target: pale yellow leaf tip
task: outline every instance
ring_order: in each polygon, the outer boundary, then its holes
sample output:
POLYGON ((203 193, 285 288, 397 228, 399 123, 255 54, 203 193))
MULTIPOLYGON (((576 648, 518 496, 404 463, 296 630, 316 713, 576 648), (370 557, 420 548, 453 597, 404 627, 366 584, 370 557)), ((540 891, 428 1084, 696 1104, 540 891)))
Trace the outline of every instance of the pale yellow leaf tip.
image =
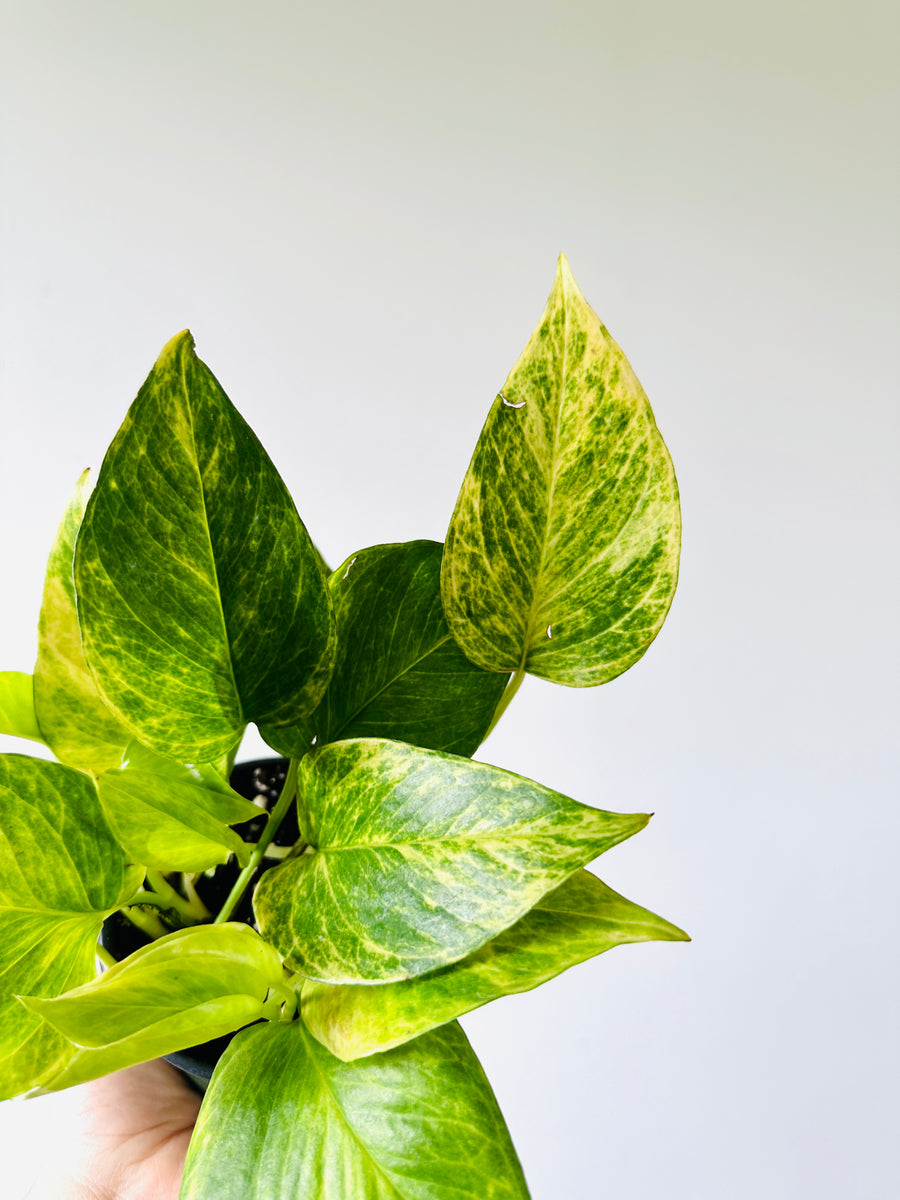
POLYGON ((189 357, 193 355, 195 345, 193 337, 189 329, 185 329, 174 336, 165 344, 157 359, 156 367, 160 367, 182 356, 189 357))
POLYGON ((554 289, 559 291, 565 296, 572 296, 584 299, 572 272, 568 259, 564 253, 560 253, 557 262, 557 268, 554 289))
POLYGON ((560 253, 557 262, 557 279, 561 282, 576 286, 570 264, 565 253, 560 253))

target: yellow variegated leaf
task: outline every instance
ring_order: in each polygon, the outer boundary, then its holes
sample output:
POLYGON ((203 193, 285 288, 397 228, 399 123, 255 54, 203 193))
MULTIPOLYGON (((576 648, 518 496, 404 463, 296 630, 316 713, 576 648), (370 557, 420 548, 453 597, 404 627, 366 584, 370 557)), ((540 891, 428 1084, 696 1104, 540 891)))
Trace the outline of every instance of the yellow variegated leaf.
POLYGON ((393 1047, 502 996, 530 990, 580 962, 621 944, 654 940, 688 940, 684 932, 663 919, 620 896, 587 870, 580 870, 544 897, 521 919, 472 954, 454 964, 414 978, 378 986, 359 984, 330 985, 307 979, 302 988, 302 1017, 313 1035, 345 1062, 393 1047))
POLYGON ((442 598, 452 633, 468 657, 485 669, 525 671, 573 687, 601 684, 623 672, 641 656, 662 626, 676 587, 680 541, 679 498, 673 468, 644 392, 626 359, 579 290, 563 256, 544 315, 492 407, 465 478, 447 536, 442 571, 442 598))
POLYGON ((461 959, 513 923, 576 869, 643 828, 649 818, 643 814, 619 814, 593 809, 531 781, 483 763, 380 739, 358 739, 332 743, 308 754, 300 766, 299 791, 305 811, 301 816, 309 851, 263 874, 255 894, 254 907, 262 934, 305 976, 329 982, 388 982, 416 976, 461 959))
POLYGON ((39 642, 34 678, 34 701, 37 720, 44 738, 61 762, 96 772, 118 765, 130 735, 103 701, 85 660, 77 615, 73 571, 75 542, 92 485, 89 470, 80 477, 63 517, 47 566, 39 624, 39 642))
POLYGON ((206 365, 195 356, 192 337, 186 331, 171 340, 161 354, 107 452, 77 538, 74 567, 79 621, 86 659, 107 704, 143 744, 181 761, 209 762, 232 752, 249 721, 257 722, 272 745, 281 746, 280 732, 314 709, 327 684, 334 657, 334 619, 318 556, 273 463, 206 365))

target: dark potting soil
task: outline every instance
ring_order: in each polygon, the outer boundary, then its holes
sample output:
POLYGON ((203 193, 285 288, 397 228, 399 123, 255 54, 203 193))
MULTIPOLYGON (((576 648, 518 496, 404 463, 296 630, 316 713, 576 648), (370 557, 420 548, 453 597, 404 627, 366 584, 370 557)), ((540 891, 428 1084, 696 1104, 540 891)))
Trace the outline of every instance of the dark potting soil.
MULTIPOLYGON (((289 764, 287 759, 273 758, 236 764, 230 778, 231 787, 245 798, 257 803, 267 812, 273 808, 281 792, 289 764)), ((185 1050, 166 1055, 166 1060, 176 1067, 201 1089, 205 1090, 215 1066, 234 1034, 229 1034, 185 1050)), ((146 935, 118 911, 105 920, 99 942, 118 961, 151 942, 146 935)), ((242 870, 234 858, 210 872, 197 876, 194 881, 195 890, 212 913, 218 912, 242 870)), ((274 847, 290 847, 300 838, 295 810, 294 806, 283 821, 272 843, 274 847)), ((255 926, 252 913, 252 896, 256 879, 245 893, 230 919, 255 926)), ((266 820, 261 816, 233 827, 245 842, 258 842, 266 820)), ((265 858, 257 877, 281 860, 280 855, 265 858)))

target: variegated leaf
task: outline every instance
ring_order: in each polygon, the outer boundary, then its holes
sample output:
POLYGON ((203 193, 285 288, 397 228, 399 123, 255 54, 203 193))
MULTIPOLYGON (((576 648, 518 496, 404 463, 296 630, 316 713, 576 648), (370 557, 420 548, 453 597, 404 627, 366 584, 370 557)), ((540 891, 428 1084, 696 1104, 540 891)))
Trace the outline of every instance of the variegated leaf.
POLYGON ((105 456, 76 544, 75 581, 85 657, 107 703, 142 743, 182 761, 211 761, 234 749, 248 721, 255 721, 278 749, 278 730, 315 707, 327 682, 334 655, 333 615, 317 555, 277 471, 208 368, 195 357, 192 338, 185 331, 167 344, 105 456))
POLYGON ((119 765, 129 734, 103 700, 85 661, 77 615, 73 571, 75 542, 92 484, 89 471, 85 471, 78 481, 59 528, 47 565, 39 624, 38 652, 34 677, 34 701, 37 720, 44 738, 60 761, 86 770, 99 771, 119 765))
POLYGON ((462 1030, 454 1022, 395 1051, 351 1064, 342 1063, 311 1037, 298 1020, 288 1025, 266 1025, 243 1031, 231 1043, 213 1076, 190 1144, 180 1200, 298 1200, 520 1200, 528 1200, 528 1191, 506 1127, 485 1075, 462 1030))
POLYGON ((539 900, 534 908, 508 929, 459 962, 410 980, 380 985, 332 985, 307 980, 302 987, 302 1012, 307 1027, 333 1054, 346 1061, 395 1047, 445 1022, 503 996, 528 991, 576 964, 621 944, 657 940, 687 940, 687 935, 670 923, 620 896, 589 872, 582 869, 539 900))
POLYGON ((620 815, 589 808, 536 783, 482 763, 379 739, 361 739, 330 744, 307 755, 300 766, 301 825, 311 850, 262 876, 253 904, 261 931, 303 975, 329 982, 387 982, 418 975, 463 958, 521 917, 546 893, 581 866, 642 828, 649 818, 644 814, 620 815))
POLYGON ((91 979, 95 972, 95 945, 104 918, 135 895, 144 873, 128 864, 105 819, 91 777, 75 769, 18 755, 1 755, 0 764, 0 1054, 0 1100, 24 1092, 61 1067, 71 1055, 71 1047, 61 1035, 16 1001, 16 995, 54 996, 91 979))
POLYGON ((446 539, 442 578, 443 605, 454 636, 471 661, 492 670, 523 670, 551 681, 574 686, 592 686, 613 679, 640 658, 662 626, 676 587, 680 541, 679 495, 671 461, 644 393, 627 360, 578 290, 565 258, 561 256, 554 286, 540 323, 492 406, 464 481, 446 539))

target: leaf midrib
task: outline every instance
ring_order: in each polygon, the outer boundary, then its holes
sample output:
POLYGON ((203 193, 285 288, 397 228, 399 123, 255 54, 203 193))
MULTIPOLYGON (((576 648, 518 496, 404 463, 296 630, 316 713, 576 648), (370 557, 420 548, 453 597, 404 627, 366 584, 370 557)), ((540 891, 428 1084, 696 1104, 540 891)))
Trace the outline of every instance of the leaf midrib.
POLYGON ((562 359, 559 371, 559 397, 553 431, 552 466, 544 517, 544 528, 541 544, 541 559, 535 576, 525 626, 525 632, 518 670, 524 671, 533 638, 538 628, 538 599, 546 566, 549 536, 550 518, 559 471, 558 448, 568 363, 570 308, 564 284, 560 292, 563 311, 563 338, 562 359))
POLYGON ((452 639, 449 631, 422 654, 409 663, 400 671, 385 682, 383 686, 373 692, 357 710, 343 721, 336 732, 329 737, 329 741, 335 741, 342 740, 340 736, 348 726, 358 719, 361 714, 385 692, 408 674, 427 658, 452 639))
POLYGON ((456 846, 470 842, 482 844, 493 842, 507 842, 511 840, 525 841, 532 837, 558 836, 562 832, 564 827, 555 826, 535 835, 530 831, 519 834, 507 827, 484 834, 471 834, 409 838, 401 841, 361 843, 354 843, 347 845, 326 845, 317 847, 314 855, 310 856, 313 862, 318 855, 371 850, 414 848, 421 846, 456 846))
POLYGON ((57 917, 65 919, 74 919, 89 916, 93 918, 104 918, 116 910, 115 907, 100 909, 73 909, 61 910, 53 908, 34 907, 30 905, 9 904, 0 901, 0 914, 13 913, 57 917))
POLYGON ((300 1032, 304 1040, 307 1058, 312 1064, 320 1083, 321 1090, 336 1110, 344 1128, 375 1171, 393 1191, 399 1200, 403 1200, 403 1195, 375 1158, 350 1121, 335 1089, 327 1078, 310 1046, 310 1036, 301 1022, 300 1032))
MULTIPOLYGON (((651 489, 647 484, 642 491, 637 495, 628 511, 622 519, 618 527, 603 545, 599 552, 592 555, 577 572, 569 575, 563 585, 554 592, 547 595, 544 605, 545 608, 570 591, 580 578, 604 559, 609 557, 615 545, 622 537, 632 520, 633 514, 646 498, 651 489)), ((620 439, 619 444, 624 440, 625 435, 631 428, 639 414, 634 413, 620 439)), ((634 447, 628 457, 629 466, 634 456, 634 447)), ((620 471, 619 480, 626 478, 626 472, 620 471)), ((535 626, 540 629, 540 621, 535 626)))
MULTIPOLYGON (((183 353, 179 357, 179 371, 185 407, 187 414, 192 446, 192 464, 196 472, 202 507, 204 532, 208 546, 215 588, 216 605, 221 619, 221 624, 233 694, 238 711, 240 725, 245 723, 243 707, 237 685, 230 636, 222 603, 217 561, 210 533, 208 508, 206 500, 204 481, 200 468, 193 409, 190 400, 185 367, 185 357, 183 353)), ((192 347, 187 354, 193 355, 192 347)))

